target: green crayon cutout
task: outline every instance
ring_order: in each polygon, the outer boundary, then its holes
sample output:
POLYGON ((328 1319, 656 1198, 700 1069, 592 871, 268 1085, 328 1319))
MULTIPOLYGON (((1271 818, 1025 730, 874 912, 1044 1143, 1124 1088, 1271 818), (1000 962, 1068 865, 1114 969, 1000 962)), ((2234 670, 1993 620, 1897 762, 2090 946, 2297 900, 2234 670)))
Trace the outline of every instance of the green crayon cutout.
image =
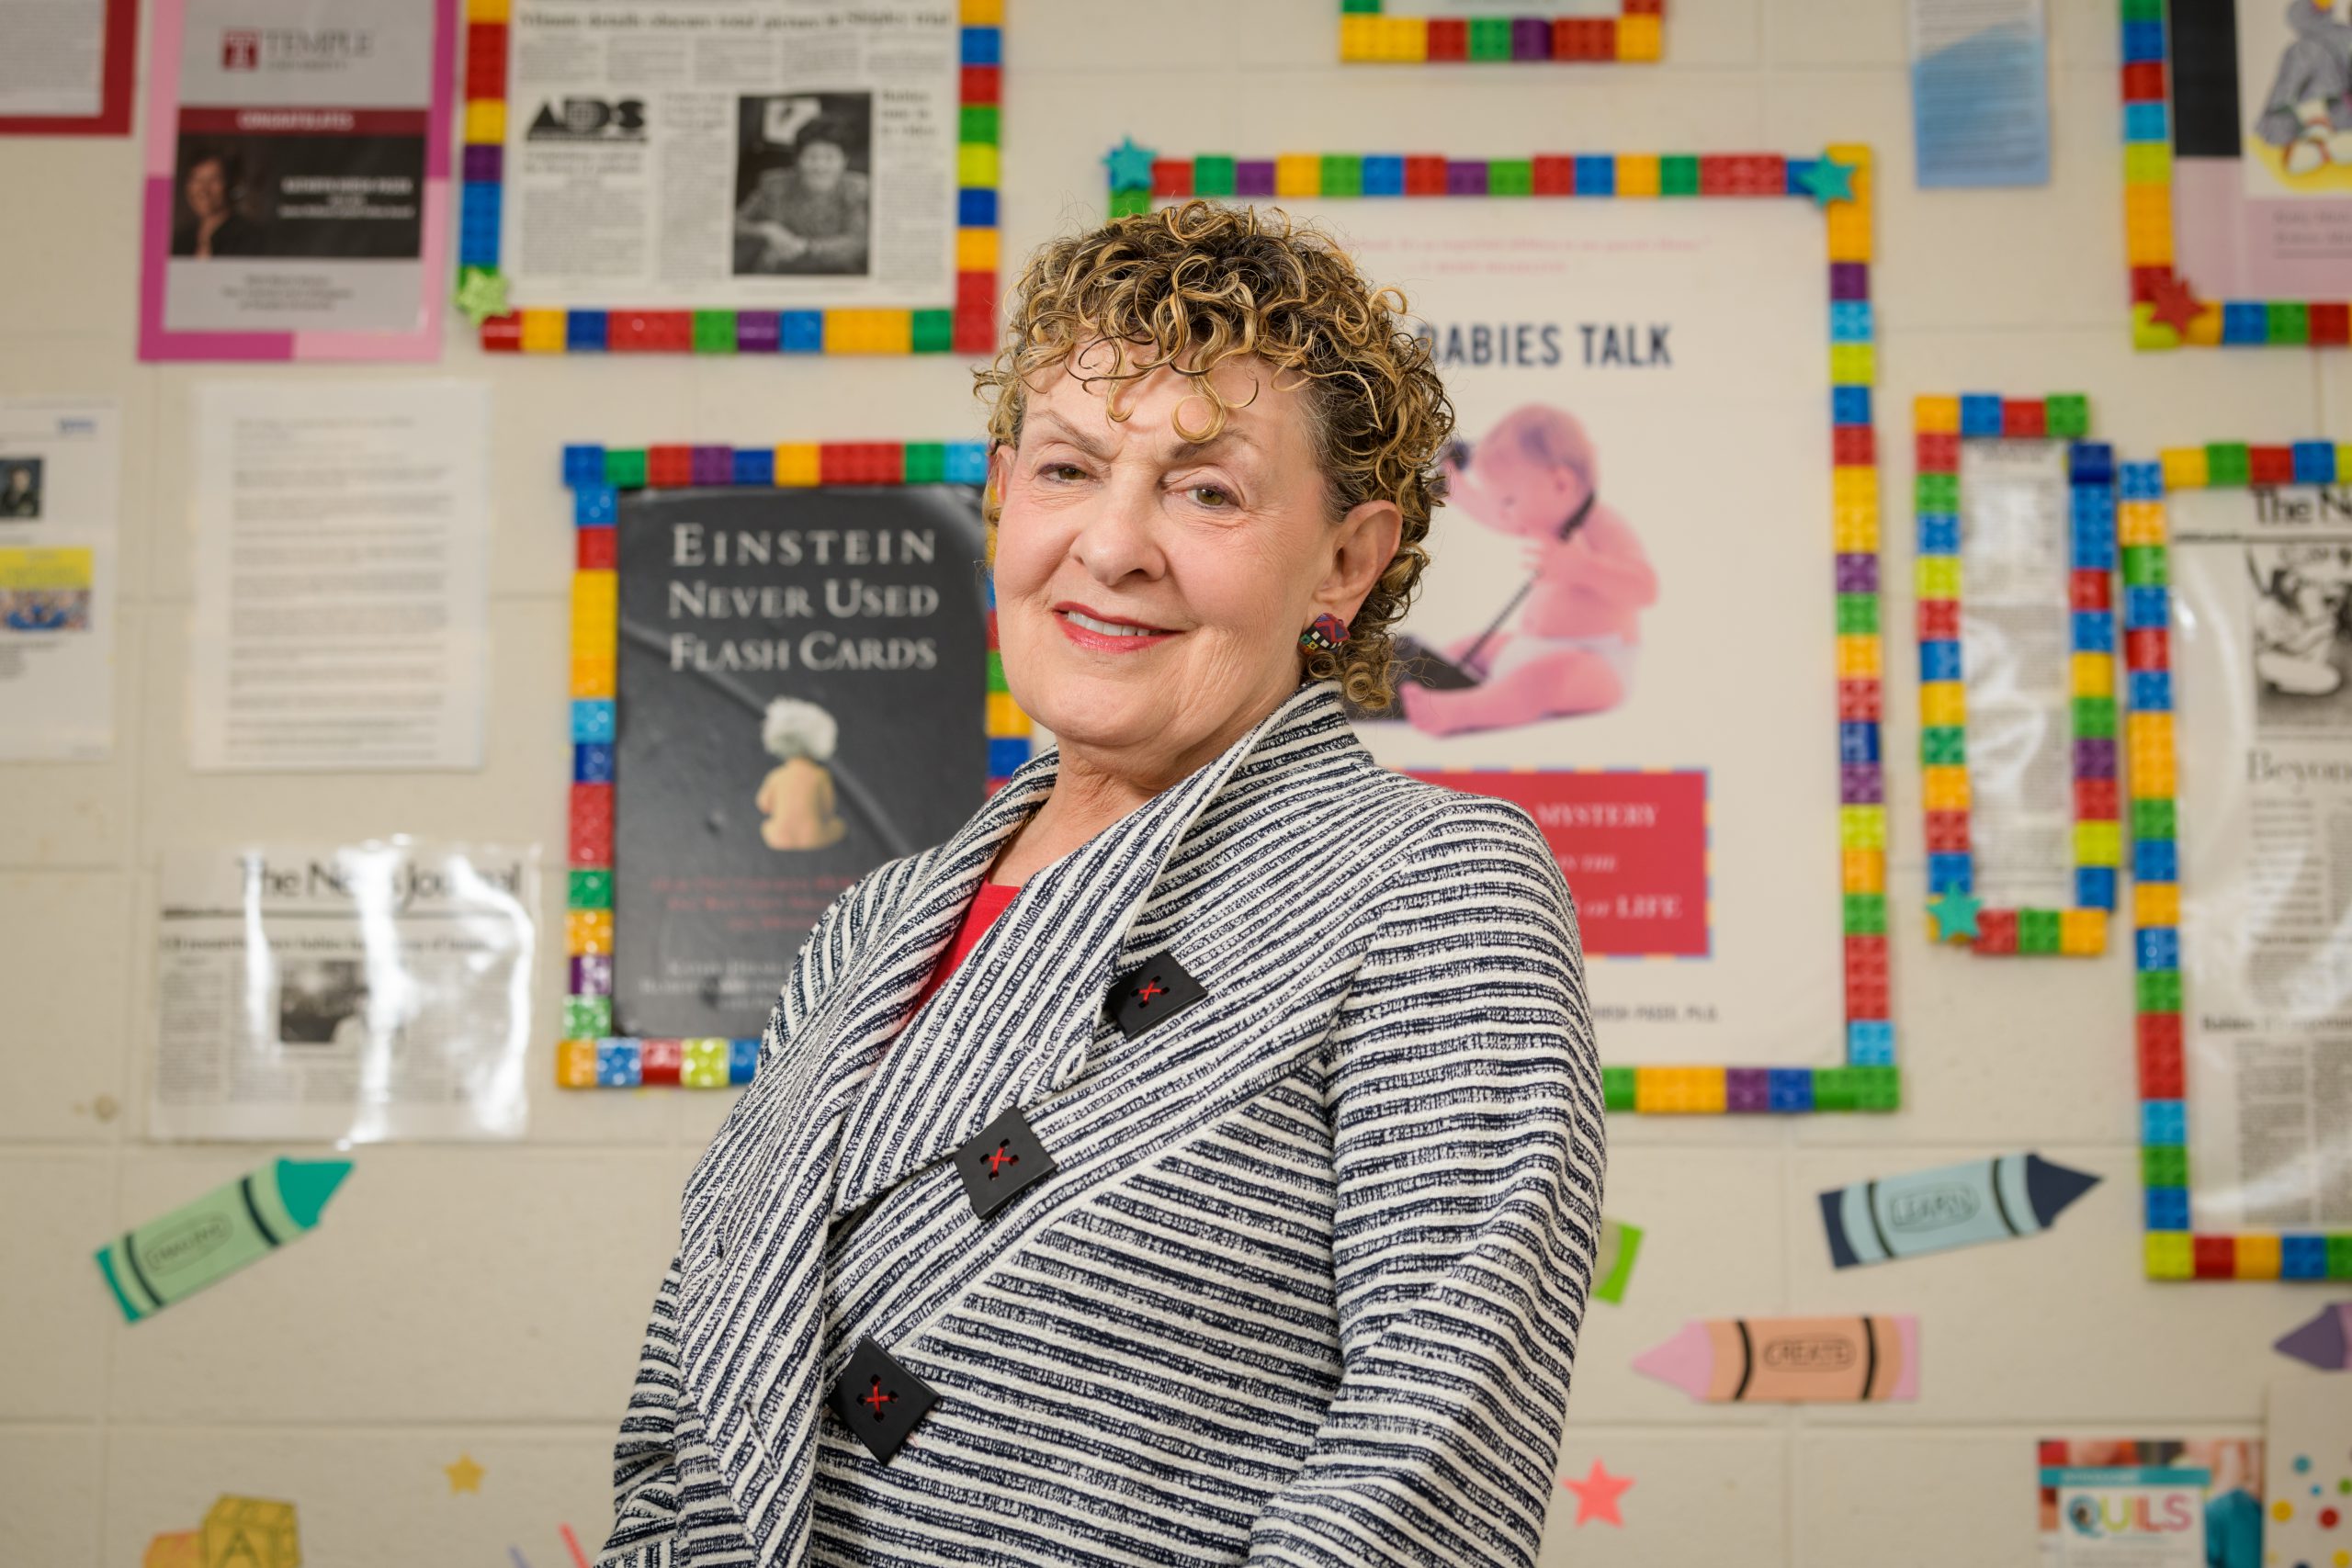
POLYGON ((1594 1298, 1621 1305, 1645 1232, 1640 1227, 1603 1219, 1593 1269, 1595 1282, 1590 1292, 1594 1298))
POLYGON ((281 1158, 130 1232, 96 1252, 95 1258, 128 1322, 135 1323, 259 1259, 315 1227, 328 1201, 351 1167, 349 1160, 301 1161, 281 1158))

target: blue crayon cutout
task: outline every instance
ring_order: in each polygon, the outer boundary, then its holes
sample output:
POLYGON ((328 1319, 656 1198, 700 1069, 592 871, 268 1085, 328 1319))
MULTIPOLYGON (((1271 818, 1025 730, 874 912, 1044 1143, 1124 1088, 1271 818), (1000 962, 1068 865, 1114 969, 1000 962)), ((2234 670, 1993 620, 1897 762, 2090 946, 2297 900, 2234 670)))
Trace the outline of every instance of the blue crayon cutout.
POLYGON ((1842 1269, 1986 1242, 2033 1235, 2050 1226, 2059 1213, 2098 1183, 2100 1178, 2026 1153, 1907 1173, 1820 1193, 1819 1201, 1834 1266, 1842 1269))

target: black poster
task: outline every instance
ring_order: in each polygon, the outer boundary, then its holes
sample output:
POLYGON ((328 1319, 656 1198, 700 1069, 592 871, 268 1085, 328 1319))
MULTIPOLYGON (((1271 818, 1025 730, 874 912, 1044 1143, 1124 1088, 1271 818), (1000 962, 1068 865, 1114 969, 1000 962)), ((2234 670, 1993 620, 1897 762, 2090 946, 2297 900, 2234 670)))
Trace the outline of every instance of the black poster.
POLYGON ((981 805, 986 785, 987 623, 982 584, 983 527, 977 488, 924 487, 644 491, 623 495, 618 514, 619 633, 615 815, 615 1033, 652 1038, 758 1035, 801 942, 835 895, 868 869, 944 840, 981 805))

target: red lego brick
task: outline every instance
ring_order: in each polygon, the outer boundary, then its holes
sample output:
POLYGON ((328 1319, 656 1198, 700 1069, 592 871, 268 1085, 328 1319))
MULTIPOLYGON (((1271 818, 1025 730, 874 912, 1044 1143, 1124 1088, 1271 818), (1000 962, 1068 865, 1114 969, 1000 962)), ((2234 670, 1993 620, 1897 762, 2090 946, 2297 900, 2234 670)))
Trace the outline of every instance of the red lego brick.
POLYGON ((2178 1041, 2151 1040, 2143 1036, 2139 1043, 2138 1055, 2140 1093, 2143 1100, 2173 1100, 2185 1098, 2185 1071, 2182 1050, 2178 1041))
POLYGON ((468 100, 503 100, 507 91, 508 27, 503 23, 474 23, 468 28, 464 96, 468 100))
POLYGON ((960 313, 970 311, 985 312, 992 317, 996 310, 997 275, 992 271, 959 271, 956 275, 956 310, 960 313))
POLYGON ((2168 669, 2168 632, 2163 627, 2128 628, 2125 633, 2125 659, 2127 669, 2135 671, 2152 671, 2168 669))
POLYGON ((521 320, 519 314, 511 313, 487 318, 482 321, 480 332, 480 344, 483 351, 520 353, 521 344, 521 320))
POLYGON ((1151 194, 1156 197, 1182 197, 1193 195, 1193 164, 1190 159, 1158 159, 1151 163, 1151 194))
MULTIPOLYGON (((1407 196, 1444 196, 1447 192, 1446 160, 1441 156, 1409 155, 1405 158, 1405 188, 1407 196)), ((1431 22, 1432 31, 1438 24, 1431 22)))
POLYGON ((1844 938, 1845 954, 1845 973, 1848 978, 1868 977, 1883 985, 1887 980, 1889 964, 1887 938, 1883 935, 1849 935, 1844 938))
POLYGON ((614 570, 616 563, 616 528, 609 526, 589 526, 576 529, 575 566, 578 570, 614 570))
POLYGON ((1466 19, 1432 18, 1427 23, 1426 57, 1430 62, 1460 62, 1467 59, 1468 31, 1466 19))
POLYGON ((2249 480, 2253 485, 2267 486, 2291 484, 2295 478, 2292 448, 2278 446, 2256 446, 2248 447, 2249 480))
POLYGON ((1882 717, 1882 683, 1874 678, 1853 678, 1838 681, 1839 719, 1849 722, 1876 721, 1882 717))
POLYGON ((2164 65, 2156 62, 2142 62, 2125 65, 2122 72, 2123 98, 2127 102, 2165 102, 2167 97, 2164 65))
POLYGON ((1928 851, 1933 853, 1960 853, 1971 851, 1970 815, 1966 810, 1930 810, 1924 814, 1928 851))
POLYGON ((1839 467, 1870 467, 1875 462, 1875 448, 1873 430, 1868 425, 1838 425, 1833 427, 1833 464, 1839 467))
POLYGON ((953 321, 953 351, 958 355, 978 355, 991 354, 996 348, 996 326, 993 310, 980 311, 967 311, 959 309, 953 321))
POLYGON ((2143 265, 2131 267, 2131 299, 2133 303, 2154 303, 2158 297, 2158 291, 2170 282, 2173 276, 2171 265, 2143 265))
POLYGON ((1611 18, 1559 17, 1553 20, 1552 56, 1555 60, 1577 62, 1600 62, 1615 60, 1616 52, 1616 24, 1611 18))
POLYGON ((2117 780, 2088 778, 2075 782, 2075 813, 2077 819, 2090 821, 2113 821, 2119 819, 2119 796, 2117 780))
POLYGON ((647 483, 651 488, 673 488, 688 486, 692 481, 692 447, 684 446, 657 446, 647 448, 647 483))
POLYGON ((2073 610, 2080 612, 2104 611, 2111 609, 2112 602, 2109 573, 2090 569, 2071 571, 2069 581, 2070 604, 2073 610))
POLYGON ((1623 0, 1622 10, 1623 15, 1630 16, 1639 15, 1662 16, 1664 7, 1664 0, 1623 0))
POLYGON ((1915 464, 1917 471, 1922 473, 1956 473, 1958 469, 1960 438, 1956 433, 1939 433, 1920 432, 1915 437, 1915 464))
POLYGON ((1951 600, 1921 600, 1917 606, 1917 637, 1920 642, 1955 640, 1961 637, 1958 603, 1951 600))
POLYGON ((2308 308, 2308 342, 2312 346, 2341 346, 2352 343, 2352 303, 2312 303, 2308 308))
POLYGON ((2235 1277, 2235 1240, 2231 1235, 2193 1235, 2194 1277, 2199 1279, 2231 1279, 2235 1277))
POLYGON ((1001 103, 1001 65, 966 65, 961 68, 960 94, 962 104, 977 106, 992 106, 1001 103))
POLYGON ((676 1039, 649 1039, 640 1042, 641 1083, 646 1086, 677 1086, 680 1081, 683 1061, 683 1041, 676 1039))
POLYGON ((2003 405, 2003 435, 2013 438, 2042 438, 2046 434, 2046 403, 2041 400, 2007 400, 2003 405))
POLYGON ((1568 155, 1537 155, 1532 161, 1532 192, 1540 196, 1572 196, 1575 188, 1574 159, 1568 155))
POLYGON ((1981 908, 1977 914, 1978 934, 1973 946, 1975 952, 1990 954, 2014 954, 2018 949, 2018 917, 2015 910, 1981 908))

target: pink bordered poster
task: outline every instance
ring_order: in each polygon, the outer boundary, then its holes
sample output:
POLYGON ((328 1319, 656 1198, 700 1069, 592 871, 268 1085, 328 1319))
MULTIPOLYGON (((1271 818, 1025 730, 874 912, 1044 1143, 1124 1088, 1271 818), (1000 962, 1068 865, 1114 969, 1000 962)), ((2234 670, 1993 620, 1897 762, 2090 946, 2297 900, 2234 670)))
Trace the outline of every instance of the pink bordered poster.
POLYGON ((156 0, 152 28, 140 312, 140 356, 146 360, 433 360, 440 354, 442 279, 452 209, 450 181, 457 0, 156 0))

